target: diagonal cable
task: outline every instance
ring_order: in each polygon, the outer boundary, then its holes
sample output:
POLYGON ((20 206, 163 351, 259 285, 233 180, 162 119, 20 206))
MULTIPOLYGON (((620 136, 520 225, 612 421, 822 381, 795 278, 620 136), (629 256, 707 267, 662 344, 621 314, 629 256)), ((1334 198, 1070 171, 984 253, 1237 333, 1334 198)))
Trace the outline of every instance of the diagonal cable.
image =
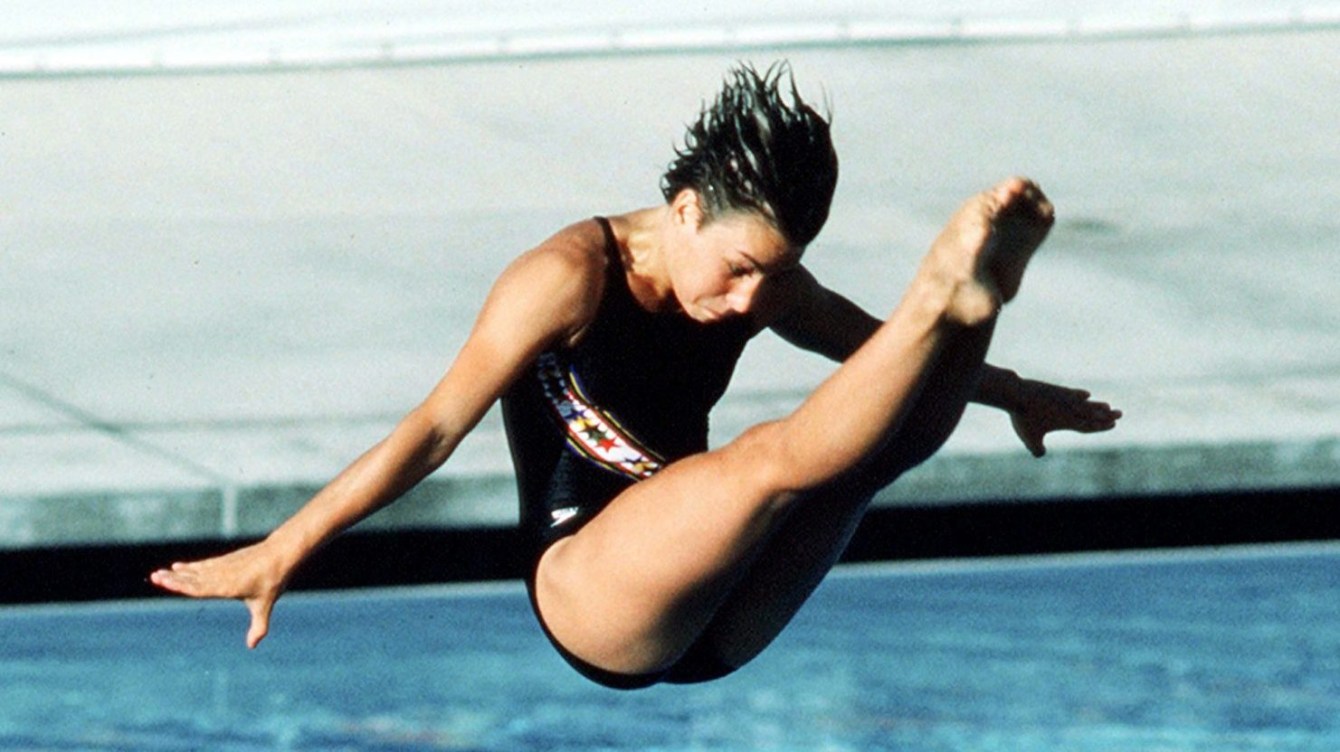
POLYGON ((180 468, 210 480, 225 487, 231 485, 232 481, 219 473, 189 458, 146 440, 133 431, 120 424, 105 419, 77 405, 50 392, 0 370, 0 384, 14 390, 23 396, 76 422, 82 427, 101 433, 118 442, 137 450, 168 462, 180 468))

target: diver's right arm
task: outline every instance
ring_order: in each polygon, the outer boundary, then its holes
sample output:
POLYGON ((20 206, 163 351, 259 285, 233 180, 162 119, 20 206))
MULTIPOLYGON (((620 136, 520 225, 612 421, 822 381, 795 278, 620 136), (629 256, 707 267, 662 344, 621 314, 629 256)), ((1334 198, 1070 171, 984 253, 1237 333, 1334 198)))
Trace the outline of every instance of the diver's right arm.
POLYGON ((591 252, 589 228, 578 225, 566 230, 512 263, 501 275, 484 304, 469 337, 444 377, 420 405, 408 413, 388 436, 357 459, 291 517, 260 542, 219 557, 193 562, 180 562, 151 574, 151 582, 166 590, 191 597, 239 599, 252 615, 246 643, 254 648, 267 633, 272 608, 300 564, 325 543, 350 526, 398 498, 448 460, 460 442, 539 353, 556 342, 571 340, 594 315, 603 278, 603 254, 591 252))

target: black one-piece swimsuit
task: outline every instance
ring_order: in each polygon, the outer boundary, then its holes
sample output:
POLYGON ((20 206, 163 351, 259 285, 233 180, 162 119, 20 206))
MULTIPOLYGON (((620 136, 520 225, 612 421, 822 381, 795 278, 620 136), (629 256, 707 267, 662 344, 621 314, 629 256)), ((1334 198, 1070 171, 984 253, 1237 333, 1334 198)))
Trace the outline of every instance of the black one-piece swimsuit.
MULTIPOLYGON (((757 328, 745 316, 704 325, 678 313, 652 313, 640 307, 629 289, 620 251, 607 219, 597 217, 607 242, 608 268, 603 297, 593 321, 576 346, 546 351, 503 397, 501 405, 517 478, 521 507, 520 522, 530 561, 527 581, 533 593, 534 569, 545 549, 559 538, 575 533, 621 491, 677 459, 708 449, 708 413, 725 391, 741 352, 757 328)), ((634 677, 610 674, 576 659, 555 642, 558 651, 586 676, 611 687, 646 686, 662 677, 634 677)))

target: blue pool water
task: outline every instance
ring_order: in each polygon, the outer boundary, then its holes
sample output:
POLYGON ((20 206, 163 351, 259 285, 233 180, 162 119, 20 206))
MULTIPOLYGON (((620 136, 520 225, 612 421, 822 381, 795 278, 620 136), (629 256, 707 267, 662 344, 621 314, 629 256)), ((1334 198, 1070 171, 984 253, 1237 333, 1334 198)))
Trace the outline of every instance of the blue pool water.
POLYGON ((457 587, 291 596, 280 604, 271 638, 255 653, 242 648, 243 614, 239 605, 181 601, 0 610, 0 748, 40 750, 758 750, 1340 750, 1340 547, 1317 546, 1153 555, 1145 554, 844 569, 828 580, 798 620, 760 660, 734 676, 710 685, 618 693, 587 684, 555 657, 534 625, 519 586, 457 587))

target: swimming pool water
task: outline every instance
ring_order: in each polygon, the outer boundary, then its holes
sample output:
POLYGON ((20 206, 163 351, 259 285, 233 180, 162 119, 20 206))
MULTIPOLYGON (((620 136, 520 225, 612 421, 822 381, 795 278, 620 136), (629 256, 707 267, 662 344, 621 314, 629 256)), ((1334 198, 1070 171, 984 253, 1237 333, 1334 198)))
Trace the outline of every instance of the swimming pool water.
POLYGON ((787 632, 759 660, 734 676, 708 685, 619 693, 588 684, 556 658, 535 626, 519 585, 423 588, 348 594, 292 594, 279 605, 270 638, 254 653, 243 648, 244 612, 234 603, 164 602, 0 609, 0 749, 63 750, 1067 750, 1340 750, 1340 547, 1283 548, 871 567, 842 570, 829 579, 787 632))

